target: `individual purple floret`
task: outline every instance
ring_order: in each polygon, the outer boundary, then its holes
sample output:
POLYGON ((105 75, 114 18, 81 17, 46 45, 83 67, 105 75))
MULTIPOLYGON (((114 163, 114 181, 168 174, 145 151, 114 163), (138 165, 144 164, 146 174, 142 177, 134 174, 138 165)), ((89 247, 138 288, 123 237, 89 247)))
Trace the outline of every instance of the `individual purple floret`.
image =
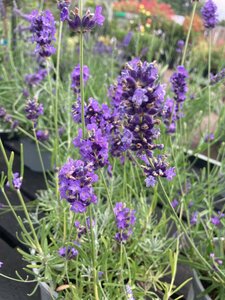
POLYGON ((97 204, 97 198, 94 192, 92 185, 94 183, 98 180, 98 176, 94 173, 93 168, 93 164, 88 162, 88 163, 78 160, 69 159, 62 167, 59 172, 59 189, 61 198, 65 199, 69 202, 71 206, 71 210, 77 213, 81 213, 86 212, 86 208, 92 203, 97 204))
POLYGON ((145 182, 147 187, 154 187, 157 181, 157 177, 164 177, 169 181, 171 181, 176 174, 175 172, 175 168, 174 167, 168 168, 168 164, 166 161, 166 157, 162 155, 158 155, 157 157, 150 158, 150 162, 148 162, 148 160, 146 157, 142 157, 146 164, 143 168, 144 172, 146 176, 145 182))
MULTIPOLYGON (((78 64, 74 69, 71 74, 71 87, 74 91, 75 93, 79 93, 80 89, 80 64, 78 64)), ((83 68, 83 77, 84 85, 87 82, 90 76, 90 74, 88 66, 84 65, 83 68)))
POLYGON ((213 29, 217 24, 218 22, 217 7, 215 3, 211 0, 207 0, 201 10, 203 20, 205 28, 209 30, 213 29))
POLYGON ((104 22, 105 18, 102 14, 102 7, 100 6, 96 6, 95 13, 93 14, 88 10, 85 15, 81 18, 79 15, 79 9, 77 8, 72 12, 72 16, 68 18, 68 23, 70 27, 73 31, 80 32, 85 32, 90 31, 96 27, 97 26, 102 26, 104 22))
POLYGON ((44 114, 44 109, 43 104, 39 104, 37 99, 35 97, 32 101, 32 99, 27 100, 25 107, 25 111, 27 119, 30 120, 36 124, 37 121, 39 116, 44 114))
MULTIPOLYGON (((22 177, 19 176, 21 175, 17 172, 15 172, 14 174, 13 172, 12 185, 16 190, 20 190, 22 183, 22 177)), ((6 185, 8 187, 10 187, 10 185, 8 181, 6 185)))
POLYGON ((6 114, 6 109, 2 106, 0 106, 0 118, 4 118, 6 114))
POLYGON ((185 45, 185 42, 182 40, 178 40, 177 45, 176 52, 178 53, 182 53, 184 45, 185 45))
POLYGON ((117 227, 119 231, 120 232, 116 233, 115 238, 118 242, 123 242, 127 241, 127 240, 133 232, 133 228, 136 221, 135 212, 135 210, 132 210, 126 207, 126 204, 121 202, 117 202, 113 210, 116 218, 117 227))
POLYGON ((1 269, 4 263, 0 261, 0 267, 1 269))
POLYGON ((39 54, 40 56, 44 57, 48 57, 55 53, 56 49, 50 44, 55 40, 55 34, 56 30, 55 26, 55 22, 54 18, 52 14, 49 10, 44 11, 40 13, 36 10, 34 10, 30 15, 31 20, 30 18, 31 26, 30 30, 32 33, 32 42, 36 42, 36 48, 35 52, 39 54))
POLYGON ((78 133, 78 136, 74 139, 73 143, 75 147, 79 149, 82 160, 87 161, 92 163, 93 165, 94 170, 96 170, 105 166, 109 164, 108 157, 108 144, 106 136, 102 134, 102 130, 98 128, 96 124, 90 124, 86 127, 90 134, 88 138, 87 139, 83 139, 82 134, 82 130, 80 129, 78 133))
POLYGON ((35 73, 26 75, 24 79, 28 86, 29 85, 31 87, 38 85, 41 81, 43 81, 46 76, 47 76, 47 70, 42 68, 40 69, 35 73))
POLYGON ((62 247, 58 250, 58 254, 62 257, 64 257, 69 260, 74 259, 76 256, 77 258, 78 252, 78 250, 73 247, 69 246, 67 247, 62 247))
POLYGON ((216 226, 219 226, 221 223, 221 218, 225 216, 225 214, 221 212, 218 212, 218 214, 211 217, 211 223, 216 226))
POLYGON ((57 6, 60 11, 60 20, 63 22, 67 20, 68 20, 69 16, 69 7, 71 3, 71 0, 61 0, 59 1, 58 2, 58 6, 57 6))
POLYGON ((214 139, 215 138, 214 133, 209 133, 208 135, 207 133, 204 139, 205 142, 208 143, 212 142, 214 139))
POLYGON ((127 284, 125 287, 127 299, 130 300, 135 300, 134 295, 133 297, 133 292, 130 286, 130 285, 127 284))
POLYGON ((224 79, 225 79, 225 68, 223 69, 218 73, 216 75, 212 75, 211 73, 210 80, 210 84, 213 85, 214 85, 218 83, 224 79))
POLYGON ((47 141, 49 138, 49 131, 47 130, 37 130, 36 135, 37 139, 42 142, 47 141))
POLYGON ((176 199, 174 199, 171 203, 171 204, 174 209, 179 205, 179 201, 176 199))
POLYGON ((191 225, 195 225, 197 223, 198 217, 198 212, 196 211, 194 212, 193 212, 191 216, 190 223, 191 225))

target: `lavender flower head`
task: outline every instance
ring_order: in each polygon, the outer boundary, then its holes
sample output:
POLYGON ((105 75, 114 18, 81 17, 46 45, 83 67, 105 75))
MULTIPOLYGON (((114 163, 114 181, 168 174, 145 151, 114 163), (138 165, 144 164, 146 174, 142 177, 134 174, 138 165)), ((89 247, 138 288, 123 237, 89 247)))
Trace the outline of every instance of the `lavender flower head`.
POLYGON ((129 140, 131 139, 130 144, 130 150, 135 152, 139 155, 146 154, 151 155, 153 150, 157 148, 162 150, 163 146, 161 144, 157 144, 153 141, 158 138, 160 133, 156 126, 160 124, 160 120, 157 118, 160 114, 164 98, 165 92, 164 87, 158 83, 158 71, 154 64, 145 62, 143 64, 139 59, 135 59, 128 63, 127 63, 120 76, 119 76, 115 85, 111 86, 109 93, 112 103, 114 107, 114 111, 118 112, 118 117, 122 123, 122 127, 126 129, 126 134, 129 140))
POLYGON ((0 108, 0 118, 4 118, 6 114, 6 110, 2 105, 0 108))
POLYGON ((47 70, 42 68, 40 69, 35 73, 26 75, 25 78, 24 77, 26 83, 31 87, 38 85, 41 81, 42 82, 47 75, 47 70))
MULTIPOLYGON (((78 93, 80 90, 80 64, 78 64, 74 69, 71 74, 71 82, 72 80, 71 88, 75 91, 73 92, 78 93)), ((84 65, 83 68, 83 77, 84 85, 87 82, 90 76, 90 72, 88 66, 84 65)))
POLYGON ((67 247, 62 247, 58 250, 58 254, 62 257, 65 257, 66 259, 70 260, 74 258, 78 255, 78 250, 73 247, 69 246, 67 247))
POLYGON ((70 27, 73 31, 79 32, 83 32, 84 33, 93 29, 97 26, 102 26, 104 22, 105 18, 102 14, 102 7, 100 6, 96 6, 95 13, 93 14, 88 10, 82 18, 79 15, 79 9, 77 8, 73 11, 72 12, 72 18, 69 17, 68 19, 68 23, 70 27))
POLYGON ((217 84, 219 82, 225 78, 225 68, 223 68, 220 72, 214 75, 211 74, 210 79, 210 84, 213 85, 217 84))
POLYGON ((44 109, 43 104, 39 104, 37 98, 32 99, 28 99, 25 106, 25 111, 27 119, 32 121, 35 125, 37 121, 39 116, 44 114, 44 109))
POLYGON ((184 45, 185 45, 185 42, 182 40, 178 40, 177 45, 176 52, 178 53, 182 53, 184 45))
POLYGON ((36 42, 36 48, 35 52, 39 54, 40 56, 44 57, 48 57, 55 53, 56 49, 53 47, 51 43, 55 40, 55 34, 56 30, 55 26, 55 22, 54 18, 52 14, 49 10, 44 11, 40 13, 36 10, 34 10, 30 15, 30 19, 31 25, 30 30, 32 33, 32 42, 36 42))
POLYGON ((213 29, 217 24, 218 22, 217 7, 215 3, 211 0, 207 0, 204 5, 202 9, 201 10, 203 20, 205 28, 209 30, 213 29))
POLYGON ((117 227, 119 231, 120 232, 116 233, 115 238, 118 242, 124 242, 130 237, 133 232, 133 227, 136 221, 135 212, 135 210, 132 210, 126 207, 126 204, 121 202, 117 202, 113 210, 114 210, 114 214, 116 218, 117 227))
POLYGON ((73 143, 76 148, 79 148, 80 154, 82 158, 82 160, 87 161, 92 163, 93 165, 94 170, 101 168, 109 164, 108 157, 108 145, 107 138, 106 136, 102 134, 102 132, 100 128, 98 128, 96 124, 90 124, 87 126, 87 130, 89 130, 89 136, 87 139, 83 139, 82 136, 82 131, 80 128, 78 135, 74 140, 73 143))
POLYGON ((69 16, 69 7, 71 3, 71 1, 69 0, 62 0, 58 1, 58 6, 57 6, 60 11, 60 20, 63 22, 67 20, 68 20, 69 16))
POLYGON ((47 141, 49 138, 49 131, 47 130, 37 130, 36 135, 37 139, 42 142, 47 141))
POLYGON ((134 295, 133 297, 133 292, 130 286, 130 285, 127 284, 125 287, 126 292, 127 300, 135 300, 134 295))
POLYGON ((81 213, 86 212, 86 208, 92 203, 96 204, 97 198, 94 192, 92 185, 94 183, 98 180, 98 176, 94 173, 93 169, 93 165, 90 163, 86 163, 80 160, 69 159, 62 167, 59 172, 59 189, 61 198, 65 199, 69 202, 71 206, 71 210, 77 213, 81 213))
POLYGON ((174 92, 175 96, 175 100, 177 103, 181 103, 185 101, 187 92, 188 90, 187 83, 188 73, 184 66, 180 65, 182 66, 178 66, 176 71, 171 77, 170 81, 172 85, 172 91, 174 92))
MULTIPOLYGON (((14 174, 13 172, 12 185, 16 190, 20 190, 22 183, 22 177, 19 176, 21 175, 17 172, 15 172, 14 174)), ((10 187, 10 185, 8 181, 6 185, 8 187, 10 187)))

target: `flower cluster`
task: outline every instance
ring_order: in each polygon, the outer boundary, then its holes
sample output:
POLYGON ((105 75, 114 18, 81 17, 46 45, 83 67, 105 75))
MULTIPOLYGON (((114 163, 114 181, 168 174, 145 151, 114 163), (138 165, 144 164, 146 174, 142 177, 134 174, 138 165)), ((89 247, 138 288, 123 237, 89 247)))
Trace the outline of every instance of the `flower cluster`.
POLYGON ((166 125, 168 134, 169 133, 174 133, 176 130, 176 121, 180 119, 183 115, 182 110, 183 104, 186 99, 188 89, 187 82, 188 77, 188 73, 184 66, 180 65, 182 66, 178 66, 176 72, 171 76, 170 81, 174 95, 174 99, 168 98, 166 101, 164 107, 163 113, 162 115, 165 126, 166 125))
POLYGON ((135 300, 134 295, 133 297, 133 292, 130 286, 130 285, 127 284, 125 287, 127 299, 130 300, 135 300))
POLYGON ((14 120, 12 116, 7 113, 6 109, 2 106, 0 108, 0 119, 3 119, 3 121, 10 124, 11 128, 12 129, 16 129, 19 124, 19 121, 18 120, 14 120))
POLYGON ((215 75, 211 75, 210 82, 211 85, 214 85, 221 81, 225 78, 225 68, 223 69, 218 73, 215 75))
POLYGON ((62 257, 64 257, 69 260, 73 259, 73 258, 77 257, 78 253, 78 250, 73 247, 69 246, 67 247, 62 247, 58 250, 58 254, 62 257))
POLYGON ((24 79, 25 79, 26 84, 30 87, 31 87, 38 85, 41 81, 42 83, 43 79, 47 76, 47 70, 43 68, 41 68, 35 73, 31 74, 27 74, 24 79))
POLYGON ((71 206, 71 210, 77 213, 81 213, 85 212, 87 207, 92 203, 96 204, 97 198, 93 190, 92 184, 98 180, 98 176, 94 172, 92 163, 86 163, 80 160, 69 159, 62 167, 59 172, 59 189, 61 198, 65 199, 69 202, 71 206))
POLYGON ((123 120, 123 127, 131 134, 127 134, 130 145, 130 150, 137 152, 140 155, 146 153, 151 156, 153 150, 157 148, 162 149, 162 145, 155 144, 154 140, 158 138, 159 134, 159 130, 154 127, 160 124, 160 120, 157 118, 161 111, 165 93, 164 87, 157 82, 158 78, 158 72, 154 64, 145 62, 143 64, 139 59, 135 59, 128 63, 117 80, 117 84, 111 87, 110 93, 113 106, 118 112, 121 120, 123 120))
POLYGON ((119 231, 120 232, 116 233, 115 238, 118 242, 125 242, 131 235, 133 231, 133 227, 136 221, 135 212, 135 210, 132 210, 126 207, 125 203, 119 202, 117 202, 113 210, 116 218, 117 227, 119 231))
POLYGON ((36 135, 37 139, 42 142, 47 141, 49 138, 49 131, 47 130, 37 130, 36 135))
MULTIPOLYGON (((79 93, 80 89, 80 65, 78 64, 74 69, 71 74, 71 87, 74 91, 75 93, 79 93)), ((88 66, 84 65, 83 68, 83 77, 84 85, 87 82, 90 76, 90 74, 88 66)))
POLYGON ((25 107, 25 111, 27 119, 32 121, 35 125, 37 121, 39 116, 44 114, 44 109, 43 104, 39 104, 37 98, 33 98, 35 99, 28 99, 26 104, 25 107))
MULTIPOLYGON (((16 190, 20 190, 22 183, 22 177, 19 176, 21 175, 17 172, 15 172, 14 174, 13 172, 12 185, 16 190)), ((6 183, 7 187, 11 187, 10 186, 9 182, 6 183)))
POLYGON ((79 15, 79 9, 77 8, 73 11, 72 12, 72 18, 68 17, 67 18, 68 23, 70 27, 73 31, 80 32, 85 32, 90 31, 97 26, 102 26, 104 22, 105 18, 102 14, 102 7, 100 6, 96 6, 95 13, 93 14, 88 10, 82 18, 79 15))
POLYGON ((145 156, 142 157, 143 161, 147 164, 143 167, 144 173, 146 174, 146 178, 145 180, 147 188, 151 186, 154 187, 157 181, 157 177, 163 177, 167 178, 167 180, 171 181, 176 174, 175 172, 175 168, 173 167, 168 168, 168 164, 166 161, 166 157, 162 155, 158 155, 157 157, 148 158, 145 156))
POLYGON ((213 29, 216 25, 218 23, 217 12, 217 7, 215 3, 211 0, 207 0, 204 5, 202 9, 201 10, 203 20, 205 28, 209 30, 213 29))
POLYGON ((78 135, 74 140, 73 143, 75 147, 79 148, 80 154, 82 158, 84 161, 88 161, 92 163, 94 170, 101 168, 109 164, 108 157, 108 144, 106 136, 102 134, 102 133, 101 129, 96 126, 96 124, 88 124, 87 129, 90 133, 88 138, 87 139, 83 139, 82 135, 82 131, 80 128, 78 135))
POLYGON ((58 8, 60 11, 60 20, 63 22, 67 20, 69 16, 69 7, 71 3, 71 1, 69 0, 60 0, 58 3, 58 8))
POLYGON ((43 57, 48 57, 55 53, 55 49, 51 44, 54 39, 55 33, 56 31, 54 18, 52 14, 49 10, 44 11, 40 13, 36 10, 34 10, 30 15, 30 21, 31 25, 30 30, 32 33, 32 41, 37 43, 36 44, 36 53, 43 57))
POLYGON ((177 45, 176 52, 178 53, 182 53, 184 45, 185 45, 185 42, 182 40, 178 40, 177 45))

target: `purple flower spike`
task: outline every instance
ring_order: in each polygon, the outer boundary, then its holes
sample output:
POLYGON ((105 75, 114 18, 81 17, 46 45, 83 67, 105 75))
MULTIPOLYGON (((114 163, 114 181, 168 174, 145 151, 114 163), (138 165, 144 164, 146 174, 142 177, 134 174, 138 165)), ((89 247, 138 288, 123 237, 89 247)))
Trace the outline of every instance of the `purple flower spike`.
POLYGON ((93 168, 93 163, 86 163, 80 160, 69 159, 62 167, 59 172, 59 189, 61 198, 65 199, 69 202, 71 206, 71 210, 77 213, 81 213, 86 212, 86 208, 92 203, 96 204, 97 198, 94 192, 92 185, 94 183, 98 180, 98 176, 94 173, 93 168))
POLYGON ((25 109, 27 119, 30 120, 36 124, 37 121, 39 116, 44 114, 44 109, 43 104, 39 104, 37 99, 35 97, 33 100, 29 99, 26 104, 25 109))
POLYGON ((207 0, 204 5, 202 9, 201 10, 203 20, 205 28, 209 30, 213 29, 217 24, 218 22, 217 7, 215 3, 211 0, 207 0))
POLYGON ((69 16, 69 7, 71 3, 71 1, 69 0, 60 0, 58 3, 58 8, 60 11, 60 20, 63 22, 67 20, 68 20, 69 16))
POLYGON ((31 87, 38 85, 41 81, 42 82, 47 75, 47 70, 42 68, 38 70, 37 73, 31 74, 26 75, 24 79, 28 86, 29 85, 31 87))
POLYGON ((115 238, 118 242, 124 242, 129 238, 133 231, 133 227, 136 221, 135 212, 135 210, 132 210, 126 207, 126 204, 121 202, 117 202, 115 206, 113 210, 114 210, 114 214, 116 218, 117 227, 119 231, 120 232, 116 233, 115 238))
POLYGON ((177 43, 176 53, 177 51, 177 53, 181 53, 183 50, 183 46, 184 48, 185 42, 183 40, 179 40, 177 43))
POLYGON ((131 300, 135 300, 134 295, 133 297, 133 292, 130 286, 130 285, 127 284, 125 287, 127 299, 131 300))
POLYGON ((43 142, 48 140, 49 138, 49 131, 47 130, 37 130, 36 135, 38 140, 43 142))
POLYGON ((68 19, 68 23, 70 27, 73 31, 79 32, 83 32, 84 33, 90 31, 96 27, 97 26, 102 26, 104 22, 105 18, 101 13, 102 13, 102 8, 101 6, 97 6, 95 10, 95 13, 93 14, 88 10, 81 20, 79 13, 79 9, 76 8, 74 12, 73 10, 72 18, 69 17, 68 19))
MULTIPOLYGON (((71 74, 71 80, 72 82, 71 87, 74 91, 75 93, 79 93, 80 89, 80 64, 78 64, 74 69, 72 73, 71 74)), ((90 76, 90 72, 88 66, 84 65, 83 68, 83 77, 84 85, 87 82, 90 76)))
POLYGON ((61 247, 58 252, 58 254, 62 257, 64 257, 69 260, 74 259, 76 256, 77 258, 78 252, 79 251, 74 248, 70 246, 66 247, 61 247))
POLYGON ((40 13, 36 10, 30 14, 30 21, 31 25, 30 30, 31 31, 33 35, 32 37, 32 41, 36 43, 36 48, 35 52, 39 54, 40 56, 44 57, 48 57, 55 53, 56 49, 50 44, 55 40, 55 34, 56 30, 55 26, 55 22, 54 18, 52 14, 49 10, 44 11, 40 13))
POLYGON ((0 118, 4 118, 6 114, 6 111, 4 107, 2 105, 0 108, 0 118))

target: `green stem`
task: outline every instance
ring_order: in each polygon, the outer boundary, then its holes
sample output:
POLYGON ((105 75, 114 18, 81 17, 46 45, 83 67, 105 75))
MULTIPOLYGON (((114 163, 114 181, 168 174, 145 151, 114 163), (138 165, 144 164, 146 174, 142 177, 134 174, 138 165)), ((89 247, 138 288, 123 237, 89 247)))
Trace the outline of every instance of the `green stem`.
MULTIPOLYGON (((211 61, 212 43, 212 37, 211 30, 209 31, 208 50, 208 126, 207 130, 208 130, 207 134, 210 135, 211 124, 210 120, 211 114, 211 88, 210 81, 211 65, 211 61)), ((207 144, 207 153, 208 157, 207 164, 207 172, 208 190, 208 203, 210 203, 210 160, 209 162, 211 149, 210 144, 210 138, 207 144)))
POLYGON ((41 255, 42 252, 42 249, 37 236, 31 220, 28 212, 27 209, 26 205, 22 196, 21 192, 18 189, 17 194, 18 196, 22 206, 27 220, 32 232, 34 238, 36 243, 37 249, 41 255))
POLYGON ((34 125, 33 123, 33 130, 35 141, 35 142, 37 149, 39 158, 41 165, 42 170, 45 182, 47 190, 49 190, 49 186, 45 170, 42 157, 40 149, 39 143, 37 139, 36 132, 34 125))
POLYGON ((191 21, 189 26, 188 33, 186 38, 184 50, 182 58, 181 65, 184 65, 185 60, 187 51, 188 43, 189 43, 190 35, 192 28, 195 14, 197 6, 197 2, 198 4, 197 0, 194 4, 192 12, 191 21))
POLYGON ((57 55, 56 75, 56 93, 54 109, 54 116, 55 134, 55 140, 54 138, 55 144, 55 165, 57 166, 58 158, 59 152, 58 154, 59 148, 59 141, 58 122, 58 112, 59 94, 59 83, 60 77, 59 70, 60 62, 61 46, 62 34, 63 22, 60 21, 59 31, 57 55))
POLYGON ((92 215, 91 206, 88 207, 89 217, 90 224, 91 238, 91 247, 92 257, 93 275, 94 291, 95 299, 98 300, 99 300, 98 291, 97 279, 96 262, 96 258, 95 243, 95 239, 94 232, 92 224, 92 219, 93 221, 92 215))

